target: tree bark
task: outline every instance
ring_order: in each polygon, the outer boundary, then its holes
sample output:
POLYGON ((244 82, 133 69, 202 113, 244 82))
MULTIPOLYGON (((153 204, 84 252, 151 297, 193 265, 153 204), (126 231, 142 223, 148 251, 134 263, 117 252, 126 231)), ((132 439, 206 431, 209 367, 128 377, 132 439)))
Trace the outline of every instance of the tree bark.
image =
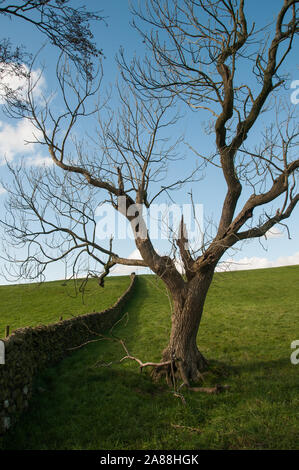
POLYGON ((174 383, 176 377, 182 380, 185 384, 189 386, 191 381, 197 381, 201 377, 201 373, 207 366, 207 361, 197 347, 197 336, 206 297, 209 288, 213 277, 214 267, 211 267, 203 273, 199 273, 188 283, 183 291, 173 293, 173 306, 172 323, 169 343, 162 354, 162 362, 172 361, 171 365, 156 368, 153 372, 154 378, 159 378, 165 375, 168 383, 174 383))

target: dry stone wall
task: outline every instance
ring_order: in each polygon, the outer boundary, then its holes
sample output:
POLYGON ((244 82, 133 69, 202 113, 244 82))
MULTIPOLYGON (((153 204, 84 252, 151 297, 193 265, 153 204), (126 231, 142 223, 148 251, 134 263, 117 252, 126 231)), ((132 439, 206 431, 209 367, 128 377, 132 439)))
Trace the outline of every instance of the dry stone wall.
POLYGON ((52 324, 43 326, 21 328, 16 330, 9 336, 3 340, 5 352, 5 363, 0 365, 0 435, 5 433, 14 423, 21 412, 27 407, 32 394, 32 385, 34 377, 38 371, 60 360, 69 353, 69 349, 78 346, 94 337, 98 333, 106 332, 120 317, 126 303, 132 295, 136 278, 134 273, 132 273, 129 287, 113 306, 101 312, 86 314, 52 324))

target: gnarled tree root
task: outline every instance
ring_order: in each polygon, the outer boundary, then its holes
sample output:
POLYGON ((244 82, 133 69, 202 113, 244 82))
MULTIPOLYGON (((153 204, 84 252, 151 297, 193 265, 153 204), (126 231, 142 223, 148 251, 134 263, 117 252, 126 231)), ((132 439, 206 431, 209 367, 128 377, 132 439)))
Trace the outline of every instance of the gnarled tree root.
POLYGON ((190 381, 197 382, 203 379, 202 372, 208 368, 208 362, 198 350, 190 360, 186 361, 176 357, 167 350, 163 354, 161 362, 164 365, 159 365, 153 369, 151 375, 155 381, 165 378, 169 386, 175 386, 176 381, 182 381, 184 386, 190 387, 190 381))

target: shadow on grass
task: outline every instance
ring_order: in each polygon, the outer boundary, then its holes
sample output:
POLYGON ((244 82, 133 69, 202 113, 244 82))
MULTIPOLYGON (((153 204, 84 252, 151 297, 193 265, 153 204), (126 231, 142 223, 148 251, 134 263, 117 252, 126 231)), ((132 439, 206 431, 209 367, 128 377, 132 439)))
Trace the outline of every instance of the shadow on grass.
MULTIPOLYGON (((283 429, 277 427, 277 420, 295 410, 294 391, 298 382, 298 367, 292 366, 287 358, 273 359, 266 361, 245 361, 232 365, 216 360, 210 360, 210 369, 204 377, 206 386, 218 383, 231 385, 231 389, 220 394, 214 395, 185 391, 186 405, 162 383, 153 383, 147 370, 140 374, 137 363, 129 361, 107 367, 93 367, 97 361, 107 362, 118 361, 125 354, 120 345, 111 341, 99 341, 74 352, 54 367, 48 368, 36 378, 34 392, 28 411, 23 415, 15 428, 4 437, 2 448, 7 449, 137 449, 262 448, 284 445, 282 438, 283 429), (188 427, 201 429, 199 433, 189 431, 188 427)), ((116 326, 114 333, 125 340, 130 352, 144 360, 158 360, 168 338, 169 319, 163 313, 163 318, 155 312, 168 312, 168 301, 155 293, 151 284, 141 277, 137 283, 133 297, 125 307, 124 312, 129 312, 129 321, 125 326, 125 319, 116 326)), ((291 421, 287 422, 290 436, 294 433, 295 425, 291 414, 291 421)), ((295 437, 290 440, 290 448, 296 445, 295 437)))
MULTIPOLYGON (((21 416, 17 424, 3 439, 2 449, 33 449, 104 448, 107 441, 107 450, 128 435, 127 427, 132 428, 129 433, 134 442, 135 429, 142 429, 142 435, 147 436, 146 425, 141 425, 142 421, 151 425, 155 399, 159 399, 162 395, 169 397, 169 390, 160 384, 154 384, 147 371, 140 374, 136 363, 128 362, 117 364, 118 360, 126 354, 119 344, 113 341, 103 340, 90 344, 72 353, 57 365, 48 368, 37 376, 34 385, 34 392, 27 411, 21 416), (94 367, 98 361, 105 363, 117 362, 109 367, 94 367), (145 412, 139 412, 145 407, 145 412)), ((113 329, 114 334, 124 339, 128 348, 133 350, 135 344, 140 338, 143 323, 138 313, 143 309, 150 289, 142 278, 137 281, 134 291, 134 297, 125 305, 124 312, 129 312, 129 319, 126 326, 126 317, 113 329)), ((138 352, 143 349, 141 344, 138 352)), ((136 431, 140 439, 139 431, 136 431)))

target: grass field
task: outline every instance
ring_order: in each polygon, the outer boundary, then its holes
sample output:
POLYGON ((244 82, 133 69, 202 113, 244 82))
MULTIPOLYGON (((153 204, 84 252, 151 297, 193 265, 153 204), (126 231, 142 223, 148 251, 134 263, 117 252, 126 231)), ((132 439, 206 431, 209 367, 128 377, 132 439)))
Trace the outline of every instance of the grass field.
POLYGON ((5 328, 8 324, 11 331, 24 326, 35 326, 39 324, 47 324, 59 321, 60 317, 64 319, 70 318, 73 315, 78 315, 95 311, 100 311, 110 306, 117 301, 118 297, 128 288, 130 280, 129 277, 112 277, 107 279, 104 289, 98 287, 96 279, 89 279, 88 286, 84 291, 84 295, 79 289, 83 280, 75 282, 69 280, 66 284, 63 280, 37 284, 24 284, 9 286, 0 286, 0 297, 1 301, 0 314, 0 338, 4 336, 5 332, 5 328))
MULTIPOLYGON (((36 380, 36 390, 28 411, 21 418, 16 428, 6 435, 2 444, 2 449, 198 449, 299 449, 299 367, 290 363, 291 342, 299 338, 299 266, 274 269, 217 274, 210 290, 198 338, 200 349, 211 362, 211 371, 205 377, 205 386, 217 383, 228 384, 231 388, 223 393, 215 395, 184 391, 185 404, 162 383, 153 384, 148 372, 140 373, 135 363, 126 362, 108 367, 94 367, 97 361, 117 361, 123 354, 119 344, 103 341, 91 344, 75 352, 56 366, 46 370, 36 380), (44 393, 37 392, 39 386, 45 389, 44 393)), ((167 342, 170 322, 168 299, 162 285, 152 276, 141 276, 138 280, 134 297, 128 304, 129 321, 118 325, 116 334, 125 340, 130 352, 144 360, 159 360, 161 351, 167 342)), ((119 279, 110 279, 111 284, 120 282, 119 279)), ((23 310, 30 311, 23 303, 23 310)), ((18 302, 16 293, 13 298, 18 302)))

